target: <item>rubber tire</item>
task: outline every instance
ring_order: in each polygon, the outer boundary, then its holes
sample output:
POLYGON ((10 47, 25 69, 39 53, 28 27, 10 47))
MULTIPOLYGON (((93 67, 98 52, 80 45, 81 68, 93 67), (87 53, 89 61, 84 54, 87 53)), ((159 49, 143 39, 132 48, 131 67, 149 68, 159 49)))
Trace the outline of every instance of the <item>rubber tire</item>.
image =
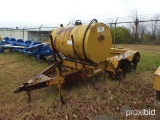
POLYGON ((159 102, 160 100, 160 91, 156 90, 156 97, 159 102))

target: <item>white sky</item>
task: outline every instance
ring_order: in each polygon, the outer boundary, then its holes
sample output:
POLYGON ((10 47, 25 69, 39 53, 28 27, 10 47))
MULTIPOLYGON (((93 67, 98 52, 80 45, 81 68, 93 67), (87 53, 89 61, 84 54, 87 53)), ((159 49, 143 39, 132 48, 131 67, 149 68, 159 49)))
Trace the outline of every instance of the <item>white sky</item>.
POLYGON ((131 15, 132 12, 136 10, 141 14, 151 14, 160 13, 160 0, 0 0, 0 27, 10 27, 8 26, 14 27, 18 26, 19 27, 23 27, 27 25, 30 26, 34 25, 49 24, 68 22, 69 22, 72 17, 76 19, 85 20, 90 20, 94 18, 99 19, 103 19, 115 17, 123 17, 131 15))

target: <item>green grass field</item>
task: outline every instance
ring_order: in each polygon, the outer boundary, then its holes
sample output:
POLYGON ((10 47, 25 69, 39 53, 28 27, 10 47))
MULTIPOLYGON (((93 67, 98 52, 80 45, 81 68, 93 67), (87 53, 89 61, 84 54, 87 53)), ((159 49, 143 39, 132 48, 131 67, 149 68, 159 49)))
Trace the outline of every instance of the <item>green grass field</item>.
POLYGON ((28 97, 24 92, 18 94, 14 94, 14 90, 25 82, 34 77, 49 66, 47 63, 43 62, 37 61, 33 58, 26 55, 16 53, 12 52, 7 52, 0 54, 0 94, 1 96, 0 101, 1 105, 0 110, 0 120, 13 119, 17 120, 26 119, 46 120, 50 119, 61 120, 73 120, 71 119, 80 120, 86 120, 93 119, 97 115, 102 115, 112 116, 112 118, 130 120, 134 119, 138 120, 151 119, 156 119, 160 118, 160 104, 156 101, 155 96, 155 91, 152 87, 153 81, 153 74, 157 68, 160 64, 160 46, 156 46, 124 45, 117 45, 117 47, 124 47, 131 48, 135 49, 140 52, 141 56, 141 60, 137 68, 136 72, 132 72, 127 74, 125 78, 121 81, 119 86, 119 81, 111 80, 108 76, 105 82, 102 80, 97 81, 96 84, 97 90, 93 88, 91 81, 81 81, 77 83, 71 84, 68 86, 64 86, 63 92, 63 96, 66 103, 65 105, 62 105, 59 100, 58 91, 55 87, 49 87, 37 90, 31 92, 31 107, 28 107, 27 101, 28 97), (156 116, 129 116, 126 118, 122 113, 121 115, 121 110, 125 105, 131 109, 156 109, 156 116))

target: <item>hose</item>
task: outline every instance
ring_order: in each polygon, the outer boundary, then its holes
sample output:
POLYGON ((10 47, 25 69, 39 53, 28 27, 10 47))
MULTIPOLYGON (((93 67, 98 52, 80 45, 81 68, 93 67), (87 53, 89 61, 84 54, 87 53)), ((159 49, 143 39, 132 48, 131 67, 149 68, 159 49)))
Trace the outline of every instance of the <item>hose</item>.
POLYGON ((91 21, 87 27, 85 31, 82 43, 82 48, 83 52, 82 50, 84 56, 87 61, 88 59, 86 55, 84 46, 86 35, 88 31, 88 30, 90 27, 95 21, 95 23, 99 22, 95 19, 91 20, 91 21))

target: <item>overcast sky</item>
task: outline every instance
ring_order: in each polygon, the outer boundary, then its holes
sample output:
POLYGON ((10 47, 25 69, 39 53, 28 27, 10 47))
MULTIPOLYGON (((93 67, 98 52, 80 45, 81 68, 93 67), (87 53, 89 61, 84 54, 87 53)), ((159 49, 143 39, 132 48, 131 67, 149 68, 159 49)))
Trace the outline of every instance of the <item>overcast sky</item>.
POLYGON ((84 20, 90 20, 94 18, 99 19, 103 19, 115 17, 123 17, 131 15, 133 11, 137 10, 139 14, 153 14, 160 13, 160 0, 0 0, 0 27, 10 27, 8 26, 14 27, 18 26, 19 27, 23 27, 27 25, 30 26, 34 25, 49 24, 68 22, 69 22, 71 18, 79 19, 84 20))

